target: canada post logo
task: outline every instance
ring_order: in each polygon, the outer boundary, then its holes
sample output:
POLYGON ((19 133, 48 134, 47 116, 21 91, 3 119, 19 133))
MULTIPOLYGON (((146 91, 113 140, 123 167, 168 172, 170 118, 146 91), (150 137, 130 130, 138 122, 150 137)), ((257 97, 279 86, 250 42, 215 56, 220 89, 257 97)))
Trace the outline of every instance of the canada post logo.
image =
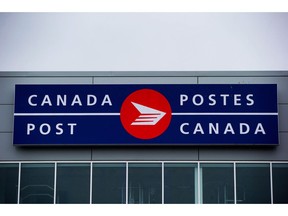
POLYGON ((171 119, 171 108, 169 103, 167 99, 160 93, 154 90, 150 89, 142 89, 132 93, 127 97, 123 103, 121 108, 120 115, 121 122, 126 131, 131 135, 137 138, 142 139, 151 139, 160 136, 168 127, 170 123, 171 119))
POLYGON ((187 84, 116 84, 104 85, 16 85, 15 90, 14 125, 13 145, 139 145, 278 145, 278 119, 277 96, 277 84, 203 84, 199 85, 187 84))

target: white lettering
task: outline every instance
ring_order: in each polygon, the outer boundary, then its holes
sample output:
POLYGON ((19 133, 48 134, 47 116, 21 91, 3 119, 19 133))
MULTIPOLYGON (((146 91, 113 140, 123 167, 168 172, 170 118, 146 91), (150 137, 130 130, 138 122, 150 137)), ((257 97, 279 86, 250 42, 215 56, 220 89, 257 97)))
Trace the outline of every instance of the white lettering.
POLYGON ((239 127, 240 125, 240 134, 248 134, 250 130, 250 126, 246 123, 240 123, 239 127))
POLYGON ((216 100, 213 98, 217 95, 213 94, 210 94, 212 95, 209 95, 209 101, 210 99, 209 105, 212 106, 216 105, 216 100))
POLYGON ((254 100, 252 99, 253 95, 254 94, 248 94, 246 97, 247 101, 248 101, 250 102, 246 104, 249 106, 250 106, 254 105, 254 100))
MULTIPOLYGON (((73 95, 75 96, 69 98, 66 94, 64 95, 57 95, 52 97, 48 95, 44 95, 42 99, 41 104, 38 104, 37 101, 38 95, 30 95, 27 100, 29 105, 32 106, 54 106, 52 105, 59 106, 69 106, 67 105, 73 106, 77 105, 79 106, 83 106, 83 103, 86 102, 85 106, 92 106, 96 105, 98 100, 97 99, 96 95, 88 94, 85 99, 80 97, 79 95, 73 95)), ((113 105, 109 95, 107 93, 103 98, 101 105, 101 106, 105 106, 106 105, 111 106, 113 105)))
POLYGON ((214 125, 213 123, 209 123, 209 134, 213 134, 214 131, 214 134, 219 134, 219 123, 217 123, 214 125))
POLYGON ((73 100, 71 104, 71 106, 75 106, 73 105, 78 104, 80 106, 82 106, 82 103, 80 99, 79 95, 75 95, 73 100))
POLYGON ((234 130, 231 124, 232 123, 227 123, 226 127, 224 131, 224 134, 227 134, 228 132, 234 134, 235 134, 234 130))
POLYGON ((108 106, 112 106, 112 103, 110 98, 109 95, 105 95, 103 100, 101 104, 101 106, 103 106, 107 103, 110 105, 108 106))
POLYGON ((188 96, 184 94, 181 94, 180 97, 180 106, 183 106, 184 103, 182 102, 186 102, 188 100, 188 96))
POLYGON ((60 106, 61 103, 62 106, 66 106, 67 102, 67 95, 62 95, 64 96, 58 95, 57 96, 57 106, 60 106))
POLYGON ((45 95, 41 104, 41 106, 45 106, 43 105, 48 104, 50 106, 52 106, 51 99, 50 101, 49 95, 45 95))
POLYGON ((184 131, 184 126, 189 126, 189 123, 184 123, 182 124, 181 124, 180 128, 180 132, 183 134, 188 135, 189 133, 190 132, 184 131))
POLYGON ((203 129, 200 123, 197 123, 193 132, 193 134, 197 134, 195 133, 200 132, 201 134, 205 134, 204 133, 203 129))
MULTIPOLYGON (((189 135, 193 130, 193 134, 225 134, 238 134, 240 135, 249 134, 253 133, 251 130, 251 126, 247 123, 238 123, 239 128, 236 126, 237 124, 232 125, 232 123, 228 123, 223 125, 223 127, 220 127, 220 123, 208 123, 204 124, 198 123, 191 125, 193 124, 186 123, 182 123, 180 126, 180 132, 184 135, 189 135), (233 127, 237 128, 237 129, 236 133, 235 132, 234 128, 233 127)), ((256 127, 253 127, 254 134, 266 134, 266 133, 262 124, 263 123, 258 123, 256 127)))
POLYGON ((68 126, 70 126, 70 135, 73 135, 74 133, 74 126, 78 126, 77 125, 76 123, 68 123, 68 126))
POLYGON ((200 94, 197 94, 191 95, 191 99, 188 95, 184 94, 180 94, 180 106, 184 106, 189 100, 190 104, 189 105, 199 106, 204 105, 214 106, 219 103, 224 106, 230 105, 237 106, 241 106, 245 105, 246 106, 250 106, 254 105, 254 103, 253 94, 241 95, 243 94, 218 94, 220 95, 212 94, 207 95, 209 96, 204 96, 200 94), (244 105, 244 101, 246 102, 244 105))
POLYGON ((234 105, 237 106, 241 106, 241 95, 239 94, 235 94, 234 97, 234 105))
POLYGON ((92 106, 96 104, 97 103, 97 99, 95 95, 87 95, 87 106, 92 106))
POLYGON ((199 94, 197 94, 193 96, 192 100, 194 105, 199 106, 203 104, 204 100, 203 96, 199 94), (199 102, 196 101, 197 98, 199 98, 199 102))
POLYGON ((31 135, 33 131, 37 128, 38 133, 39 133, 42 135, 47 135, 51 133, 53 133, 57 135, 61 135, 64 134, 64 130, 67 134, 69 129, 69 135, 74 135, 75 131, 75 127, 77 126, 77 123, 68 123, 64 125, 63 123, 59 123, 52 125, 53 124, 44 123, 39 125, 31 124, 33 123, 28 123, 27 126, 27 135, 31 135))
POLYGON ((48 135, 50 133, 51 129, 50 125, 46 123, 44 123, 40 126, 39 130, 42 135, 48 135), (46 131, 44 131, 44 129, 42 128, 46 127, 46 131))
POLYGON ((30 135, 30 132, 34 130, 35 128, 35 124, 29 123, 27 125, 27 135, 30 135))
POLYGON ((57 132, 56 130, 56 135, 62 135, 63 133, 63 129, 62 128, 63 124, 62 123, 58 123, 56 126, 57 132))
POLYGON ((262 124, 260 123, 258 123, 256 128, 254 134, 257 134, 261 132, 262 134, 266 134, 265 130, 264 129, 262 124))
POLYGON ((28 99, 28 104, 31 106, 37 106, 37 104, 36 103, 32 103, 32 98, 36 97, 37 99, 37 95, 31 95, 28 99))
POLYGON ((229 95, 227 94, 220 94, 220 95, 223 99, 223 105, 226 106, 227 104, 227 100, 226 100, 228 96, 229 98, 229 95))

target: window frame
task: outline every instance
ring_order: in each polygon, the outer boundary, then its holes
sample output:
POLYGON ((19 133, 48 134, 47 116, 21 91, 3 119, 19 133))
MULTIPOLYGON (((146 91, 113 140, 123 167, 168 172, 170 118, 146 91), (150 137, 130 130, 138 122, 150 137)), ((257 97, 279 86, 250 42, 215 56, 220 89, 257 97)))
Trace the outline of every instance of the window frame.
POLYGON ((174 161, 165 160, 155 161, 147 160, 149 161, 121 160, 117 161, 113 160, 109 161, 90 161, 92 160, 86 161, 59 161, 47 160, 43 161, 0 161, 0 164, 18 164, 18 189, 17 204, 21 203, 20 202, 20 192, 21 174, 21 170, 22 164, 31 163, 36 163, 40 164, 44 163, 54 163, 54 204, 56 204, 57 175, 57 164, 60 163, 90 163, 90 204, 92 204, 92 191, 93 163, 126 163, 126 204, 128 204, 128 176, 129 170, 128 168, 130 163, 161 163, 162 169, 162 204, 164 204, 164 192, 165 194, 164 185, 165 181, 164 176, 164 168, 165 163, 197 163, 198 181, 196 182, 198 190, 198 194, 195 198, 195 204, 202 204, 201 195, 201 173, 200 164, 205 163, 226 163, 233 164, 234 176, 234 204, 236 204, 237 198, 237 192, 236 188, 237 184, 236 178, 237 180, 236 165, 239 164, 260 164, 262 163, 269 164, 270 168, 270 181, 271 187, 270 185, 271 193, 270 191, 271 199, 271 204, 273 204, 273 164, 288 164, 288 160, 286 161, 233 161, 229 160, 209 161, 202 160, 204 161, 192 160, 178 161, 172 160, 174 161))

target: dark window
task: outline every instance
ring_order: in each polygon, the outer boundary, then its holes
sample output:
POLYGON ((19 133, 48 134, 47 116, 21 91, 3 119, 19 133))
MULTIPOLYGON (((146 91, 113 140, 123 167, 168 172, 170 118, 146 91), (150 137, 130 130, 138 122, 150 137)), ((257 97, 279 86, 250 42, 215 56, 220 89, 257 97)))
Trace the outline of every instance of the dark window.
POLYGON ((19 169, 18 164, 6 163, 8 164, 0 164, 0 203, 17 203, 18 185, 18 177, 19 169))
POLYGON ((109 203, 113 204, 120 203, 126 203, 126 165, 121 163, 117 164, 111 163, 100 163, 102 164, 94 163, 93 166, 93 183, 92 187, 93 193, 93 203, 109 203))
POLYGON ((21 176, 20 199, 20 203, 53 203, 54 201, 54 164, 22 164, 21 169, 21 176))
POLYGON ((57 184, 56 193, 57 191, 56 200, 57 203, 90 203, 90 163, 80 163, 76 164, 76 163, 71 164, 67 163, 59 163, 57 166, 57 184))
POLYGON ((162 163, 129 163, 128 175, 129 175, 128 199, 129 203, 162 203, 162 163))
POLYGON ((272 169, 273 177, 273 203, 288 203, 288 164, 273 164, 273 171, 272 169))
POLYGON ((165 163, 164 170, 164 185, 165 183, 164 191, 164 203, 195 203, 195 191, 196 193, 195 186, 197 189, 196 181, 197 183, 197 174, 195 174, 197 171, 197 164, 185 163, 165 163))
POLYGON ((236 182, 237 186, 237 203, 256 203, 254 204, 260 203, 264 204, 271 203, 271 198, 270 175, 270 168, 269 164, 236 164, 236 174, 237 178, 236 182))
POLYGON ((203 203, 208 203, 212 204, 225 203, 225 204, 229 203, 233 204, 234 202, 234 168, 233 164, 212 164, 208 163, 206 164, 201 164, 202 178, 202 197, 203 203))

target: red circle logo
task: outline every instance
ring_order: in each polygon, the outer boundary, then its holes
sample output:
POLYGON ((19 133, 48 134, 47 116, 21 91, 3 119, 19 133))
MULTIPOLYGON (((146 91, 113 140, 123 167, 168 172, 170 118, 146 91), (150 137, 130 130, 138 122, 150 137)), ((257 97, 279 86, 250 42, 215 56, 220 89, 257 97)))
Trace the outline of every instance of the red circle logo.
POLYGON ((120 114, 120 118, 123 126, 128 133, 133 136, 140 139, 151 139, 157 137, 163 133, 168 127, 170 123, 171 119, 171 108, 169 103, 167 99, 160 93, 154 90, 148 89, 141 89, 143 90, 138 90, 129 95, 124 101, 121 108, 120 114))

